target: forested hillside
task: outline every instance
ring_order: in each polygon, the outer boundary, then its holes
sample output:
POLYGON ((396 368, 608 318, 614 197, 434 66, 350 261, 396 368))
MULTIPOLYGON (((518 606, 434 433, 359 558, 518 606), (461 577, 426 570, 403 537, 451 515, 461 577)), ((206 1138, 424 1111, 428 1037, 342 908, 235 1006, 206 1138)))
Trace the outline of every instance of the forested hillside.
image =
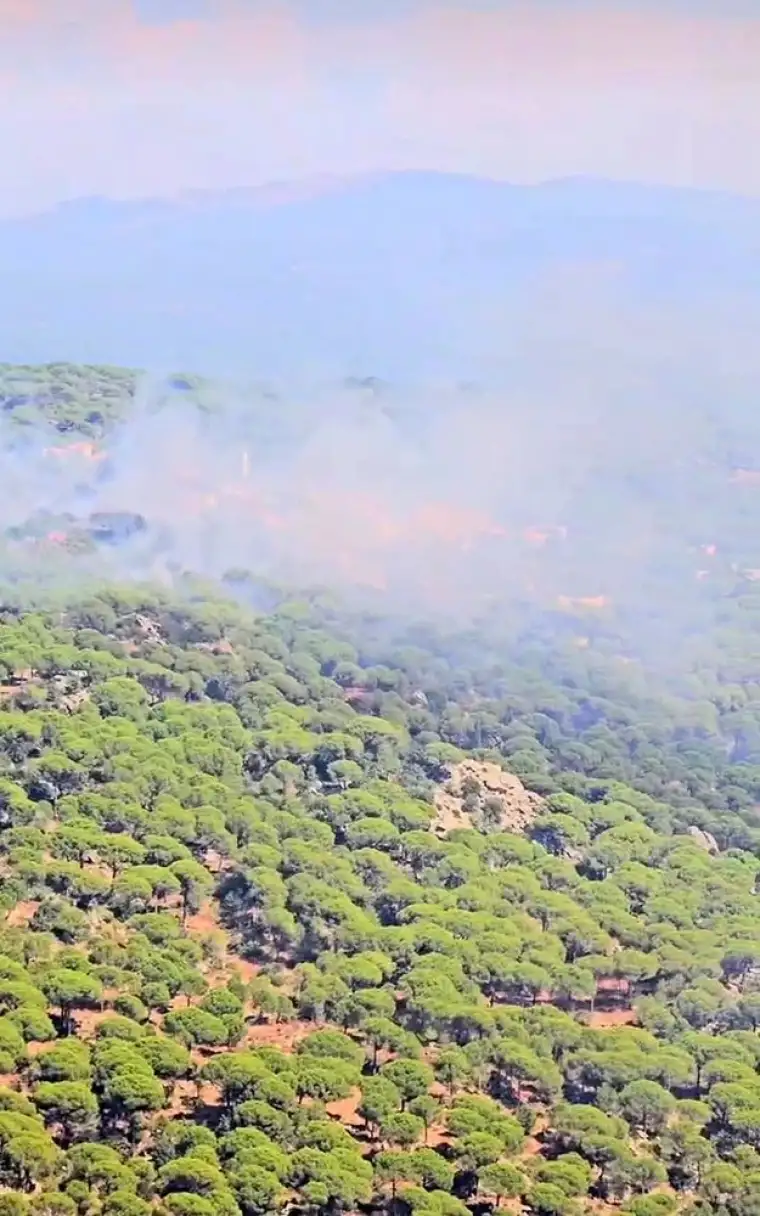
MULTIPOLYGON (((658 744, 619 722, 620 765, 631 780, 611 779, 583 735, 592 699, 557 674, 555 685, 504 671, 500 696, 478 690, 478 675, 419 648, 374 655, 349 641, 350 626, 325 628, 325 608, 291 601, 264 615, 186 592, 114 591, 44 613, 6 609, 0 637, 2 671, 2 852, 0 1168, 2 1212, 256 1214, 295 1207, 324 1211, 386 1206, 452 1215, 477 1202, 557 1215, 620 1204, 644 1216, 687 1206, 744 1213, 756 1202, 760 1108, 756 832, 734 817, 711 814, 716 837, 696 827, 709 797, 687 796, 688 761, 678 770, 677 739, 658 744), (647 795, 642 750, 662 775, 657 798, 647 795), (502 793, 498 767, 524 773, 532 798, 513 780, 502 793)), ((728 796, 720 774, 712 776, 713 800, 728 796)))
MULTIPOLYGON (((750 501, 737 508, 727 463, 716 456, 696 495, 713 486, 714 553, 695 558, 676 516, 660 554, 683 553, 682 569, 637 566, 639 600, 592 604, 520 594, 474 626, 417 623, 323 590, 287 592, 250 570, 234 569, 213 586, 179 570, 163 588, 131 578, 106 584, 98 553, 129 554, 126 520, 142 503, 125 500, 113 518, 95 518, 82 491, 77 511, 55 519, 54 474, 5 533, 0 614, 0 1216, 222 1216, 389 1211, 398 1216, 461 1216, 496 1209, 532 1215, 754 1216, 760 1201, 760 824, 760 702, 754 581, 720 551, 750 501), (641 598, 656 622, 671 587, 682 589, 684 636, 669 665, 654 663, 641 638, 641 598)), ((79 459, 89 472, 110 460, 115 424, 136 407, 138 378, 115 368, 3 369, 7 470, 22 452, 40 471, 79 459)), ((189 395, 188 410, 220 408, 217 388, 181 378, 164 390, 189 395)), ((288 421, 271 422, 261 389, 259 426, 285 445, 288 421)), ((552 578, 559 559, 542 543, 537 553, 552 578)))

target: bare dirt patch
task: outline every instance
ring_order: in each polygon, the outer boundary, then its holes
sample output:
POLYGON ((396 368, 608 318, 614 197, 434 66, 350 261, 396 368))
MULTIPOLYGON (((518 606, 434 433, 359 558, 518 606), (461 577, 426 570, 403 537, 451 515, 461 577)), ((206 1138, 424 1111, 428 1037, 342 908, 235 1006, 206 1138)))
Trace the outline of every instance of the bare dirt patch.
MULTIPOLYGON (((631 991, 631 983, 627 978, 620 976, 602 976, 597 981, 596 992, 597 1000, 617 1001, 619 1005, 629 1006, 629 999, 631 991)), ((619 943, 615 942, 613 948, 615 952, 620 949, 619 943)))
POLYGON ((526 1137, 519 1155, 521 1159, 527 1159, 537 1156, 541 1154, 544 1146, 543 1139, 550 1126, 549 1118, 546 1112, 542 1111, 538 1116, 531 1133, 526 1137))
POLYGON ((450 1145, 452 1141, 450 1134, 443 1123, 435 1123, 429 1127, 426 1140, 426 1145, 431 1148, 437 1148, 443 1145, 450 1145))
POLYGON ((637 1017, 634 1009, 617 1009, 615 1010, 597 1011, 585 1013, 581 1016, 585 1024, 594 1029, 609 1029, 620 1026, 637 1024, 637 1017))
POLYGON ((207 977, 212 987, 226 984, 233 973, 237 974, 244 983, 249 983, 258 975, 261 965, 241 957, 236 953, 229 933, 220 922, 218 907, 212 901, 207 901, 198 912, 188 916, 185 925, 187 932, 192 936, 200 938, 212 944, 214 958, 211 962, 211 973, 207 977))
POLYGON ((329 1115, 338 1120, 345 1126, 354 1127, 364 1127, 364 1121, 356 1111, 361 1101, 361 1090, 356 1087, 347 1098, 326 1104, 326 1110, 329 1115))
POLYGON ((113 1016, 113 1010, 105 1009, 101 1010, 75 1010, 72 1015, 72 1019, 76 1027, 76 1037, 87 1040, 95 1038, 97 1030, 102 1022, 113 1016))
POLYGON ((35 900, 29 900, 18 903, 8 914, 6 918, 6 925, 9 927, 23 927, 27 926, 35 914, 39 906, 39 901, 35 900))
POLYGON ((57 1039, 44 1041, 34 1040, 27 1043, 27 1054, 31 1059, 43 1053, 56 1047, 61 1042, 57 1039))
POLYGON ((325 1023, 301 1021, 292 1021, 280 1023, 256 1023, 249 1026, 247 1030, 243 1045, 249 1047, 272 1046, 277 1048, 286 1054, 292 1052, 297 1043, 315 1031, 326 1027, 325 1023))
POLYGON ((188 915, 185 922, 186 931, 192 936, 215 937, 223 936, 223 931, 220 927, 217 910, 209 900, 202 906, 198 912, 188 915))
POLYGON ((228 965, 232 970, 236 971, 242 981, 247 984, 251 982, 260 972, 260 965, 249 960, 235 956, 229 958, 228 965))
POLYGON ((435 793, 436 816, 432 826, 437 833, 444 833, 459 828, 472 828, 486 812, 493 817, 493 827, 515 832, 523 832, 541 810, 544 804, 540 796, 528 790, 517 776, 502 769, 498 764, 468 759, 450 768, 447 780, 435 793), (470 808, 476 797, 475 807, 470 808), (471 793, 477 789, 477 795, 471 793))

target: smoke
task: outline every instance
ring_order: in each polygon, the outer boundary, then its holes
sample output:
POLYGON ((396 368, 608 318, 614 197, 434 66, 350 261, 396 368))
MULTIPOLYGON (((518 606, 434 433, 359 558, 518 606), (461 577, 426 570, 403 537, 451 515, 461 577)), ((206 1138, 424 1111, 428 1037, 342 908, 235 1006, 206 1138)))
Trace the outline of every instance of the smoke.
POLYGON ((760 429, 753 414, 760 386, 760 363, 749 313, 623 307, 604 276, 590 292, 587 277, 567 272, 543 283, 516 311, 501 314, 501 362, 487 385, 393 386, 370 381, 322 384, 182 386, 164 376, 142 376, 121 422, 95 441, 32 426, 5 442, 0 460, 6 569, 43 572, 50 578, 108 577, 171 578, 188 569, 217 580, 236 570, 295 586, 323 585, 389 609, 474 620, 501 604, 522 600, 571 614, 603 615, 612 606, 646 604, 648 613, 677 623, 696 594, 708 593, 720 562, 760 567, 760 551, 746 517, 750 486, 737 484, 736 468, 760 469, 760 429))

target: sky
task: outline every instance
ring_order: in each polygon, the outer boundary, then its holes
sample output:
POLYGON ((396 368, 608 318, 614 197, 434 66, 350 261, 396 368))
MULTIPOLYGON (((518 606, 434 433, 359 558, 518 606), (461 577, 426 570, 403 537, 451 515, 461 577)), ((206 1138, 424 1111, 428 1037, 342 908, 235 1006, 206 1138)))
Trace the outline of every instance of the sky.
POLYGON ((173 194, 184 190, 255 186, 273 181, 398 169, 453 170, 523 183, 570 175, 589 175, 760 194, 760 0, 423 0, 0 0, 0 135, 5 168, 0 178, 0 215, 29 213, 71 198, 98 194, 126 198, 173 194))

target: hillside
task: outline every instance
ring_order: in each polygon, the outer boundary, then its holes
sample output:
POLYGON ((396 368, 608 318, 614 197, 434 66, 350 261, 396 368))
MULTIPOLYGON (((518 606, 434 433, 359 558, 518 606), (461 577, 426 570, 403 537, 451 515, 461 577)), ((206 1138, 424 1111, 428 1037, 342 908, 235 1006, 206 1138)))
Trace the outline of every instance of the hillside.
POLYGON ((473 387, 415 393, 378 379, 325 383, 305 396, 282 386, 74 364, 0 367, 3 502, 0 578, 0 1216, 256 1216, 388 1211, 394 1216, 466 1216, 503 1208, 517 1216, 753 1216, 760 1170, 760 935, 758 913, 760 766, 758 424, 740 393, 718 416, 709 402, 697 413, 678 395, 644 415, 637 399, 601 415, 593 449, 565 440, 562 401, 544 403, 532 419, 473 387))
POLYGON ((333 586, 352 602, 379 613, 464 627, 477 623, 483 641, 521 635, 540 645, 559 639, 570 655, 585 647, 585 666, 617 657, 614 679, 647 680, 648 671, 676 682, 678 694, 715 702, 720 684, 734 685, 733 710, 753 701, 760 553, 756 522, 760 477, 760 422, 752 402, 739 395, 697 405, 675 395, 645 408, 638 398, 602 402, 578 431, 565 397, 548 397, 529 408, 486 390, 452 386, 417 390, 373 378, 325 382, 304 395, 288 386, 175 374, 159 377, 119 368, 66 364, 4 365, 0 369, 2 571, 6 585, 29 579, 56 587, 70 578, 173 578, 187 568, 220 579, 267 581, 286 586, 333 586))
POLYGON ((0 1213, 118 1216, 261 1216, 282 1211, 374 1211, 456 1216, 495 1207, 542 1216, 624 1211, 649 1216, 682 1210, 743 1216, 756 1201, 760 1120, 757 879, 760 832, 729 810, 742 764, 724 770, 708 734, 683 751, 685 706, 662 700, 656 721, 622 693, 594 694, 600 669, 554 670, 463 661, 468 641, 401 638, 383 642, 380 629, 318 601, 284 601, 259 614, 186 583, 169 592, 113 587, 33 611, 7 605, 0 626, 0 865, 0 1213), (519 772, 532 794, 532 814, 505 830, 490 801, 500 770, 519 772), (436 830, 436 802, 454 767, 472 826, 436 830))
POLYGON ((6 283, 0 307, 5 357, 21 363, 61 358, 159 368, 191 367, 217 374, 287 375, 294 366, 313 377, 352 374, 401 378, 506 376, 527 336, 551 342, 556 297, 571 293, 574 325, 587 313, 586 336, 600 358, 599 332, 616 312, 658 316, 656 330, 680 326, 684 308, 691 316, 691 329, 733 341, 751 309, 758 272, 760 206, 743 198, 582 180, 527 187, 445 174, 401 173, 335 181, 330 188, 217 192, 133 204, 83 198, 42 215, 0 222, 0 254, 6 283))

